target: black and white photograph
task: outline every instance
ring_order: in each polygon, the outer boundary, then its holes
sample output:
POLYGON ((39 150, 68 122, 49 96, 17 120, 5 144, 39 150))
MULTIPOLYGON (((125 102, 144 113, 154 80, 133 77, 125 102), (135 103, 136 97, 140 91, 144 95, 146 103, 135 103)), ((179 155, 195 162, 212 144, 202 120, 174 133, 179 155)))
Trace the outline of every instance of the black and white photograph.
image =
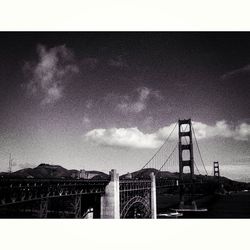
POLYGON ((233 1, 219 0, 202 1, 196 0, 90 0, 1 1, 0 14, 0 226, 1 249, 35 250, 59 249, 130 250, 175 249, 196 250, 226 249, 249 249, 250 189, 250 31, 249 3, 244 0, 233 1))
POLYGON ((116 219, 133 218, 163 219, 174 218, 250 218, 250 154, 249 150, 250 124, 249 112, 250 48, 250 32, 1 32, 0 36, 1 52, 1 131, 0 218, 112 218, 116 219))

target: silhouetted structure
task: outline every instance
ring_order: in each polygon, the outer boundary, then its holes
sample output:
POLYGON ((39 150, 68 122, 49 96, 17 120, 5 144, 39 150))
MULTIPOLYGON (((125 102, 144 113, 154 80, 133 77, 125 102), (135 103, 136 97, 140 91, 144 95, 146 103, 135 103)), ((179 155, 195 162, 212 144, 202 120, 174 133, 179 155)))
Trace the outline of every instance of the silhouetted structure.
MULTIPOLYGON (((180 120, 178 121, 179 129, 179 171, 180 191, 180 208, 183 208, 184 204, 184 189, 183 174, 183 170, 186 166, 190 169, 191 189, 191 194, 193 197, 194 191, 194 165, 193 152, 192 131, 192 126, 191 119, 187 119, 189 120, 180 120), (184 160, 184 152, 186 157, 184 160)), ((195 202, 191 196, 193 205, 195 206, 195 202)))

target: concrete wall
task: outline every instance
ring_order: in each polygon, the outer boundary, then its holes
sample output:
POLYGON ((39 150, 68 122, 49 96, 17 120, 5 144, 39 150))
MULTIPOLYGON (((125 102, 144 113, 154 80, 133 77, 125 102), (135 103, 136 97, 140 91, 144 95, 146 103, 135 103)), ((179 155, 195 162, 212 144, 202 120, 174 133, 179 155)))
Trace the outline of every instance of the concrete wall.
POLYGON ((101 197, 101 218, 108 218, 119 219, 120 217, 120 201, 119 182, 119 175, 114 169, 110 171, 111 180, 109 184, 106 187, 104 196, 101 197))

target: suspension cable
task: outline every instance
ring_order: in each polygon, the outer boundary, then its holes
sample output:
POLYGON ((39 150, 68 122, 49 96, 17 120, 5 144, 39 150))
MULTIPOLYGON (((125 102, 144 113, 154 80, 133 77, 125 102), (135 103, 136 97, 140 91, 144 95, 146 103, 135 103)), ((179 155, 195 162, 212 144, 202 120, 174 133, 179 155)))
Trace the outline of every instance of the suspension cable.
POLYGON ((160 168, 158 172, 157 173, 159 173, 159 171, 163 168, 170 158, 176 149, 178 145, 178 141, 177 143, 173 150, 169 156, 165 161, 161 167, 160 168))
MULTIPOLYGON (((178 141, 174 148, 172 152, 170 153, 169 157, 168 157, 160 168, 159 171, 163 168, 170 158, 176 149, 179 143, 178 141)), ((184 127, 184 133, 186 130, 188 125, 186 125, 185 129, 184 127)))
POLYGON ((203 159, 201 155, 200 149, 198 144, 195 132, 193 128, 193 127, 192 125, 192 129, 196 143, 198 149, 198 153, 199 153, 202 164, 207 175, 208 175, 208 173, 205 166, 203 159))
POLYGON ((141 169, 144 169, 155 157, 160 151, 163 147, 165 144, 166 146, 166 144, 174 131, 178 123, 177 121, 173 129, 165 141, 162 145, 156 152, 148 161, 141 169))
POLYGON ((195 161, 194 160, 194 164, 197 171, 199 175, 201 174, 195 161))

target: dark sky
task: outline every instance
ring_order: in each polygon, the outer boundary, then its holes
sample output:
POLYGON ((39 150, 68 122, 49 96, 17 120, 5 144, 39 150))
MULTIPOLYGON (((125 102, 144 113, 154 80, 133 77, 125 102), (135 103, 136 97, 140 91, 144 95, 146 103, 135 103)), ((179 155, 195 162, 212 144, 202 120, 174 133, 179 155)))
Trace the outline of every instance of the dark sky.
POLYGON ((1 171, 7 170, 8 156, 5 152, 12 152, 16 169, 45 162, 62 165, 67 168, 80 168, 101 170, 106 172, 115 167, 122 173, 140 168, 163 142, 174 123, 180 118, 192 117, 206 165, 211 169, 213 160, 219 160, 225 175, 237 179, 248 179, 250 175, 250 154, 249 149, 250 125, 250 90, 250 33, 208 33, 204 32, 194 33, 171 33, 167 32, 125 33, 113 32, 99 33, 74 32, 62 33, 55 32, 47 33, 32 32, 8 33, 1 32, 0 37, 0 112, 1 116, 0 129, 1 171))

